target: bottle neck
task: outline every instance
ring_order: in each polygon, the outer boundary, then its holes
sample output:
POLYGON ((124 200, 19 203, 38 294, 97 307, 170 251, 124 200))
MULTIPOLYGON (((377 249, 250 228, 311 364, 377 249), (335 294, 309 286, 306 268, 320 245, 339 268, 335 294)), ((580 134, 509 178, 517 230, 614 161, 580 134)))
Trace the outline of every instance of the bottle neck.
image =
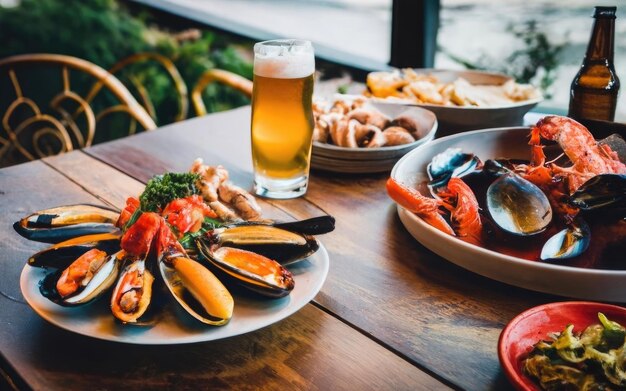
POLYGON ((614 47, 614 37, 615 23, 613 18, 596 18, 594 24, 592 33, 586 53, 586 60, 606 60, 610 63, 613 63, 614 47))

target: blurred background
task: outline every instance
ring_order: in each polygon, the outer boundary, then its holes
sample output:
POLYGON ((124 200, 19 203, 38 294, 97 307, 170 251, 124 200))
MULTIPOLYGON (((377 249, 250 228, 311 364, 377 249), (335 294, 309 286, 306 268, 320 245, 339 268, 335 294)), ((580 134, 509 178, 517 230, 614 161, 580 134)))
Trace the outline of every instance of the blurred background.
MULTIPOLYGON (((170 59, 190 91, 205 71, 217 68, 233 72, 248 79, 252 78, 252 46, 254 42, 279 37, 307 38, 314 42, 321 76, 326 79, 340 78, 334 86, 341 89, 344 83, 363 80, 368 71, 389 69, 392 40, 393 0, 98 0, 79 1, 58 0, 0 0, 0 59, 17 54, 40 53, 60 53, 87 60, 109 70, 121 60, 138 53, 155 53, 170 59)), ((534 110, 563 114, 567 111, 570 84, 582 61, 593 25, 592 13, 594 5, 615 5, 614 1, 574 0, 559 2, 544 0, 424 0, 436 6, 436 14, 415 17, 415 24, 427 22, 429 17, 439 18, 428 38, 436 44, 432 64, 436 68, 458 69, 469 68, 504 72, 520 81, 540 87, 547 99, 534 110)), ((141 60, 122 67, 114 73, 139 101, 148 95, 156 127, 197 115, 191 104, 182 117, 180 100, 190 98, 176 93, 176 84, 158 61, 141 60)), ((203 90, 202 97, 208 113, 249 104, 248 96, 215 82, 203 90)), ((615 63, 617 74, 626 80, 626 39, 626 15, 618 8, 615 38, 615 63)), ((47 88, 59 90, 51 77, 20 79, 44 96, 47 88)), ((7 77, 0 81, 0 108, 3 112, 15 95, 7 77)), ((626 121, 626 102, 622 91, 615 120, 626 121)), ((408 45, 426 38, 416 35, 393 37, 408 45)), ((71 86, 77 90, 86 90, 88 81, 74 79, 71 86)), ((109 131, 105 136, 96 137, 95 143, 122 136, 109 131)))

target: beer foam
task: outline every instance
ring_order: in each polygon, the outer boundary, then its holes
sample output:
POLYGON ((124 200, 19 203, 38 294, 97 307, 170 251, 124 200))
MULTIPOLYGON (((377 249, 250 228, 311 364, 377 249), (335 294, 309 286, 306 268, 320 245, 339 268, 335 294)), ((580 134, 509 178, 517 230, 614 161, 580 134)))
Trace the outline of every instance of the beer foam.
POLYGON ((258 46, 258 43, 255 47, 254 74, 259 76, 286 79, 307 77, 315 72, 315 64, 312 46, 258 46))

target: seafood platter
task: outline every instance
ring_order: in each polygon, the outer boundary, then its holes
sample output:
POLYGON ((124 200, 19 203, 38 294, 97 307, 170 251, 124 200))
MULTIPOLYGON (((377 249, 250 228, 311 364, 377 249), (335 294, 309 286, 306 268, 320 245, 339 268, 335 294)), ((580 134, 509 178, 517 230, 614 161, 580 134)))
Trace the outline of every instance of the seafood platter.
POLYGON ((313 168, 336 172, 358 173, 379 172, 389 172, 398 159, 411 150, 433 139, 437 130, 437 119, 432 112, 416 107, 393 105, 380 105, 368 101, 363 97, 336 96, 330 100, 316 99, 313 104, 313 110, 315 122, 311 163, 313 168))
POLYGON ((596 390, 623 389, 626 384, 626 355, 624 349, 626 337, 626 309, 618 306, 591 302, 581 302, 574 301, 544 304, 525 311, 511 320, 501 333, 498 343, 498 356, 507 377, 517 390, 548 390, 565 389, 596 390))
POLYGON ((599 141, 581 124, 567 117, 549 116, 542 119, 533 127, 490 129, 463 133, 440 139, 411 151, 395 165, 387 184, 388 195, 398 204, 398 213, 407 230, 427 248, 458 265, 487 277, 520 287, 543 292, 586 299, 626 302, 626 265, 623 254, 626 250, 626 173, 624 140, 617 134, 599 141))
POLYGON ((36 212, 14 223, 15 230, 27 239, 52 244, 30 257, 21 275, 20 287, 27 302, 40 316, 58 326, 80 334, 113 341, 142 344, 168 344, 207 341, 245 333, 269 325, 290 315, 308 303, 320 289, 328 272, 328 254, 315 235, 331 232, 335 228, 332 216, 322 216, 301 221, 281 222, 264 219, 260 207, 248 192, 229 181, 227 170, 221 166, 207 166, 198 158, 187 173, 168 173, 151 178, 140 197, 129 197, 122 211, 94 205, 73 205, 56 207, 36 212))
POLYGON ((462 131, 496 127, 515 126, 522 125, 524 115, 542 100, 540 92, 532 86, 517 83, 510 77, 502 74, 479 71, 461 71, 430 69, 405 69, 386 72, 371 72, 367 78, 367 89, 363 94, 375 101, 390 104, 397 104, 422 107, 436 114, 440 127, 439 136, 447 135, 462 131))

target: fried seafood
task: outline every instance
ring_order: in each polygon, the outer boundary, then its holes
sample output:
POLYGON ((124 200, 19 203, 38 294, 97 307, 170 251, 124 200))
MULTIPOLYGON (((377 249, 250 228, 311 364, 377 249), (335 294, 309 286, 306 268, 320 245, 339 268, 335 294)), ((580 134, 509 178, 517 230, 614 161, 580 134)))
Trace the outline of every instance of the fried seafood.
POLYGON ((440 80, 433 74, 419 74, 411 69, 404 69, 390 72, 373 72, 368 74, 366 95, 378 98, 394 98, 406 100, 420 104, 428 104, 450 106, 460 106, 493 107, 510 105, 516 102, 539 98, 540 94, 535 88, 529 85, 519 84, 512 80, 508 81, 501 85, 473 85, 466 80, 460 77, 449 84, 440 80))
POLYGON ((313 134, 313 140, 322 143, 326 143, 348 148, 374 148, 407 144, 411 143, 421 138, 426 125, 422 125, 418 119, 408 115, 399 116, 393 120, 374 108, 366 106, 364 99, 357 99, 351 102, 345 100, 337 99, 332 105, 319 101, 314 104, 313 109, 315 121, 315 126, 313 134))
POLYGON ((219 165, 214 167, 203 164, 203 160, 199 158, 194 161, 189 171, 199 175, 196 185, 204 199, 220 219, 227 220, 255 220, 259 219, 262 211, 260 207, 253 196, 245 190, 233 184, 229 180, 229 175, 227 170, 219 165))

